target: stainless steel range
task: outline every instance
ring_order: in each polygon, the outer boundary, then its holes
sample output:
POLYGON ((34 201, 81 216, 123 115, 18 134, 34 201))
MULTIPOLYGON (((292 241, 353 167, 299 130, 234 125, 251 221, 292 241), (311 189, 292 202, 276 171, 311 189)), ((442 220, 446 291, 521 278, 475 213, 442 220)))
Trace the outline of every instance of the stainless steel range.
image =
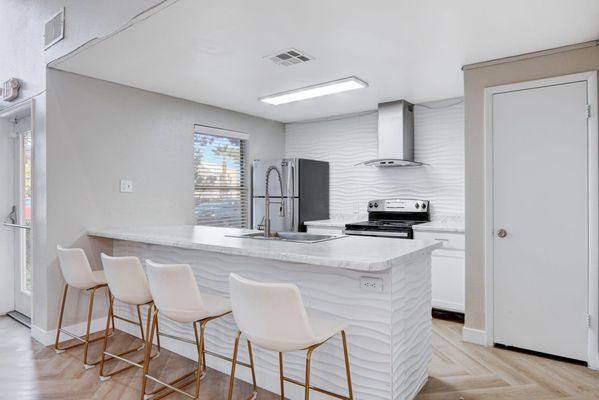
POLYGON ((350 235, 354 235, 384 237, 388 237, 404 239, 413 239, 413 233, 412 226, 418 224, 430 221, 429 201, 412 199, 384 199, 382 200, 373 200, 368 203, 368 221, 349 224, 345 224, 345 234, 350 235))

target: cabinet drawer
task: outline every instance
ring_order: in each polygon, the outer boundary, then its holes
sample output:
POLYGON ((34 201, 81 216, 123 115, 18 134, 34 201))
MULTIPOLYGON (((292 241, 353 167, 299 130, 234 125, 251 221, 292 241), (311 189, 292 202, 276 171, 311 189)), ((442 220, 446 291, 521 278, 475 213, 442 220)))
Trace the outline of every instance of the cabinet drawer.
POLYGON ((414 239, 419 240, 435 240, 439 241, 443 243, 443 248, 448 249, 465 250, 465 237, 463 233, 457 233, 435 232, 426 232, 414 231, 414 239))

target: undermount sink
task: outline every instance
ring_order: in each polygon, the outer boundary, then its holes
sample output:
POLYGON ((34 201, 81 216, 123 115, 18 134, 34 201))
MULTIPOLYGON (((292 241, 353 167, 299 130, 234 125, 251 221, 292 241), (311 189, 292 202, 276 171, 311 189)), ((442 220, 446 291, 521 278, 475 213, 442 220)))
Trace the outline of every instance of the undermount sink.
POLYGON ((315 243, 342 238, 347 236, 326 235, 306 233, 304 232, 275 232, 272 236, 266 237, 263 232, 258 233, 251 233, 236 235, 227 235, 233 237, 234 237, 263 240, 273 240, 303 243, 315 243))

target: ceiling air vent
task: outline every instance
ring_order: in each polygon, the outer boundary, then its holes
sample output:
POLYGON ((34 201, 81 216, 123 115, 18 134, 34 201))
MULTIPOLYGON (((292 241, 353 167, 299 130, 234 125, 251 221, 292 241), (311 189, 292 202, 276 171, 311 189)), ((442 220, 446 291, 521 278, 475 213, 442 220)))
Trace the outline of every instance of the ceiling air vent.
POLYGON ((272 61, 276 64, 288 67, 293 65, 300 64, 314 59, 310 56, 303 52, 293 48, 265 56, 264 58, 272 61))
POLYGON ((45 23, 44 32, 44 49, 47 49, 64 38, 64 13, 65 9, 63 7, 61 10, 45 23))

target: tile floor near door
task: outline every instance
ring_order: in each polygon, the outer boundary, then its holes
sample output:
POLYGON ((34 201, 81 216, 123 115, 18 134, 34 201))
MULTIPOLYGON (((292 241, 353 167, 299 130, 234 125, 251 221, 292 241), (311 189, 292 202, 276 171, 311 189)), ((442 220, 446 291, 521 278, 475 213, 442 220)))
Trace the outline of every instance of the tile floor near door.
MULTIPOLYGON (((498 348, 486 348, 461 342, 461 324, 435 319, 433 340, 434 350, 429 380, 417 400, 451 400, 500 399, 504 400, 561 399, 599 399, 599 371, 593 371, 585 367, 498 348)), ((103 383, 99 382, 97 368, 85 371, 80 362, 80 351, 76 350, 58 355, 50 348, 45 348, 30 338, 28 329, 7 317, 0 317, 0 399, 138 399, 139 371, 130 370, 103 383)), ((225 399, 228 382, 227 375, 211 370, 202 382, 201 396, 206 400, 225 399)), ((164 350, 151 368, 169 365, 163 370, 174 376, 193 366, 191 361, 164 350)), ((123 333, 117 333, 116 347, 129 348, 136 339, 123 333)), ((235 399, 245 399, 250 392, 249 385, 239 382, 236 386, 235 399)), ((262 400, 278 399, 277 395, 260 390, 258 398, 262 400)), ((168 399, 186 399, 181 395, 171 395, 168 399)))

